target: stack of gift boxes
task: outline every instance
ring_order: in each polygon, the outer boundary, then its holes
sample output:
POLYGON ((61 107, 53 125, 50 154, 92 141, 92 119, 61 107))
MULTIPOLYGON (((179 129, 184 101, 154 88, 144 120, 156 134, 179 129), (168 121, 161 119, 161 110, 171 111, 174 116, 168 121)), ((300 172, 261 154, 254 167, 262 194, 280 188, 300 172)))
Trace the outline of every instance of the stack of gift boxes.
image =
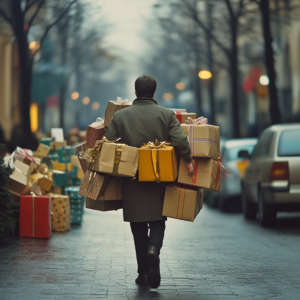
MULTIPOLYGON (((64 231, 69 230, 72 217, 72 213, 69 193, 65 192, 65 187, 77 185, 77 195, 83 174, 74 148, 67 146, 65 141, 55 141, 55 137, 50 138, 42 138, 38 147, 34 152, 28 149, 17 148, 12 154, 5 157, 5 164, 13 169, 13 173, 10 176, 10 182, 6 187, 14 200, 20 203, 20 213, 19 232, 20 236, 47 238, 51 237, 51 231, 64 231)), ((82 219, 83 198, 77 196, 80 200, 81 215, 80 222, 82 219)), ((76 223, 79 223, 77 218, 76 223)))

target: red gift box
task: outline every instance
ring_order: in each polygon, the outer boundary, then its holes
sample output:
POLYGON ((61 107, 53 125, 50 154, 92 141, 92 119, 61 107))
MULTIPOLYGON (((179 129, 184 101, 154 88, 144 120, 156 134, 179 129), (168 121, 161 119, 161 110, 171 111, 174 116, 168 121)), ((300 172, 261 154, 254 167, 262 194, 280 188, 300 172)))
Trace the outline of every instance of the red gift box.
POLYGON ((103 123, 100 125, 96 122, 88 126, 87 131, 86 138, 86 142, 89 148, 94 148, 96 141, 102 139, 106 132, 106 128, 103 124, 103 123))
POLYGON ((51 196, 43 196, 25 195, 20 197, 20 216, 19 235, 25 237, 46 238, 50 238, 51 234, 51 196))

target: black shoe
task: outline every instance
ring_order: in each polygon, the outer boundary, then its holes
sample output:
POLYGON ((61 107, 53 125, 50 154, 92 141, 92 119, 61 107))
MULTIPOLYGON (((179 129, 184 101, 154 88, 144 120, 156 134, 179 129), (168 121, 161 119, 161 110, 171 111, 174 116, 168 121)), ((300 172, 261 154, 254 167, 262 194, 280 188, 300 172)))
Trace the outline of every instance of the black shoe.
POLYGON ((148 275, 140 275, 136 278, 135 282, 136 284, 143 285, 148 285, 148 275))
POLYGON ((147 257, 150 269, 149 272, 148 278, 148 282, 151 288, 157 288, 160 284, 161 279, 160 272, 159 264, 160 262, 158 252, 156 248, 154 247, 150 247, 148 251, 148 253, 147 257))

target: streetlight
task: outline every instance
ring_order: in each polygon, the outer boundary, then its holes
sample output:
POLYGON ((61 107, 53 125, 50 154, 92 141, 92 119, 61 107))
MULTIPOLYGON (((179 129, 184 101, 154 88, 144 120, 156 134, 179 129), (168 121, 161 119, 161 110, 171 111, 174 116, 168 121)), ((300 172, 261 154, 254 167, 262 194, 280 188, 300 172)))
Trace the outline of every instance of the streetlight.
POLYGON ((94 102, 93 104, 92 102, 92 108, 93 110, 97 110, 100 106, 98 102, 94 102))
POLYGON ((163 99, 168 101, 173 99, 173 94, 171 93, 164 93, 163 95, 163 99))
POLYGON ((176 89, 180 90, 184 90, 185 88, 185 84, 181 82, 180 82, 175 85, 176 89))
POLYGON ((269 77, 266 75, 261 75, 259 79, 260 84, 264 86, 270 85, 269 84, 269 77))
POLYGON ((90 98, 89 97, 85 97, 82 99, 82 103, 85 105, 88 105, 90 102, 90 98))
POLYGON ((73 100, 77 100, 79 97, 79 93, 75 91, 76 92, 71 93, 71 99, 73 100))
POLYGON ((212 77, 212 73, 210 71, 206 70, 203 70, 199 72, 198 75, 200 79, 210 79, 212 77))

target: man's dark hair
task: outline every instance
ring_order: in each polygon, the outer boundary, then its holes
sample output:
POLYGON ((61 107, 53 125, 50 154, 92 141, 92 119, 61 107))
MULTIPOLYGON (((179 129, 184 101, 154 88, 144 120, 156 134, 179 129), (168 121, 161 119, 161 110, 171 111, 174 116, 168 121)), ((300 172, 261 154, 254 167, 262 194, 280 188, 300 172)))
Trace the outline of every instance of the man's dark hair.
POLYGON ((156 90, 157 84, 155 79, 148 75, 144 75, 140 77, 135 81, 135 88, 138 97, 147 97, 152 98, 156 90))

